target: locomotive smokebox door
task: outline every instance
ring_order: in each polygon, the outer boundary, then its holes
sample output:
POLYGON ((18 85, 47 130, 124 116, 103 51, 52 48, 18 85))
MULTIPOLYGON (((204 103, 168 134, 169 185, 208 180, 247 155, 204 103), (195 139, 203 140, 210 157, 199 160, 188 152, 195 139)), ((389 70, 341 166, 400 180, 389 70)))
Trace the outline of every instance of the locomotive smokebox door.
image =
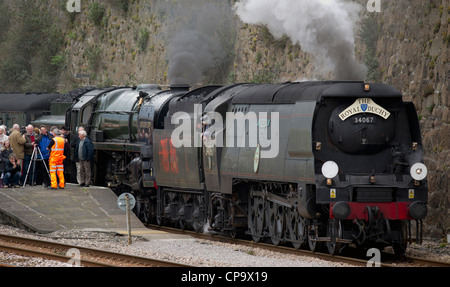
POLYGON ((328 125, 328 129, 329 135, 332 141, 341 151, 354 154, 369 153, 373 154, 384 149, 387 143, 393 139, 395 135, 394 122, 394 118, 389 111, 369 98, 361 98, 352 102, 349 106, 349 102, 338 105, 331 114, 328 125))

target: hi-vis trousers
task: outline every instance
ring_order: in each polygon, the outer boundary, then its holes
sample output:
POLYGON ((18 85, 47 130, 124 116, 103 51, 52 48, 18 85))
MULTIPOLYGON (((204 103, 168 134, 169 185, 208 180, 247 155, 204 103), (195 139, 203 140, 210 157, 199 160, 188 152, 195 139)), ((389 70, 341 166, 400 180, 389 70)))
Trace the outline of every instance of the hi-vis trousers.
POLYGON ((64 170, 63 159, 52 159, 51 156, 49 162, 50 168, 51 186, 52 188, 56 188, 58 187, 57 180, 57 175, 59 179, 59 185, 60 189, 65 187, 64 170))

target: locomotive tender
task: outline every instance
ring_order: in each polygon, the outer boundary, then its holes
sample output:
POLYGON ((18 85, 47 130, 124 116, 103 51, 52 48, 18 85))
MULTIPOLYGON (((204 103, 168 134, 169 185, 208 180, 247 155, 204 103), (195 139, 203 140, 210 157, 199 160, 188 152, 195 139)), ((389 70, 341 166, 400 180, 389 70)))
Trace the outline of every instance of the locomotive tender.
POLYGON ((276 84, 240 84, 225 86, 208 86, 189 91, 188 87, 178 86, 166 91, 155 85, 142 85, 136 88, 114 88, 93 90, 81 96, 68 111, 65 123, 73 130, 83 124, 93 141, 96 154, 94 173, 95 184, 111 186, 117 193, 133 192, 137 198, 136 214, 145 222, 155 221, 159 224, 174 222, 180 227, 202 231, 204 227, 232 235, 249 234, 255 242, 269 237, 274 245, 290 241, 296 249, 305 244, 312 250, 317 250, 323 242, 332 254, 340 252, 349 243, 364 247, 378 247, 393 246, 395 253, 403 254, 409 241, 421 242, 423 226, 422 221, 427 213, 427 168, 422 164, 423 152, 418 120, 414 106, 409 102, 403 102, 401 93, 389 85, 358 82, 333 82, 329 81, 276 84))

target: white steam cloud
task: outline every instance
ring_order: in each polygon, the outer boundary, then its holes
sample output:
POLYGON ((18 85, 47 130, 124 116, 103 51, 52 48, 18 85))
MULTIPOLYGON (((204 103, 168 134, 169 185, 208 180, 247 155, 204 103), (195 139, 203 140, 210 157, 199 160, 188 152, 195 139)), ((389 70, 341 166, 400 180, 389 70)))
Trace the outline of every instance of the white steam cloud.
POLYGON ((362 6, 355 3, 341 0, 242 0, 235 4, 236 12, 245 23, 266 25, 275 38, 279 39, 284 35, 288 36, 294 44, 299 44, 302 50, 315 55, 318 61, 323 63, 321 68, 322 72, 333 71, 335 80, 364 80, 368 69, 356 61, 355 56, 354 29, 359 17, 362 6))

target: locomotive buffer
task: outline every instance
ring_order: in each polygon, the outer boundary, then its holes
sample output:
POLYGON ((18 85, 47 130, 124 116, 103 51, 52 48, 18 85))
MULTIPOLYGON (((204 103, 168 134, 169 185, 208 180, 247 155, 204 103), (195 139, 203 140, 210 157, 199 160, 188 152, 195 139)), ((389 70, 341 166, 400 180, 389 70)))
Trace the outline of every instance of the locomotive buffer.
MULTIPOLYGON (((23 188, 25 188, 25 187, 29 174, 32 164, 33 164, 33 171, 31 181, 33 183, 34 179, 35 169, 36 165, 36 161, 39 160, 43 162, 48 175, 51 180, 49 171, 39 147, 36 146, 33 150, 29 166, 28 167, 26 176, 23 184, 23 188), (38 151, 41 157, 40 159, 37 159, 37 151, 38 151)), ((33 184, 31 184, 32 187, 33 185, 33 184)))

